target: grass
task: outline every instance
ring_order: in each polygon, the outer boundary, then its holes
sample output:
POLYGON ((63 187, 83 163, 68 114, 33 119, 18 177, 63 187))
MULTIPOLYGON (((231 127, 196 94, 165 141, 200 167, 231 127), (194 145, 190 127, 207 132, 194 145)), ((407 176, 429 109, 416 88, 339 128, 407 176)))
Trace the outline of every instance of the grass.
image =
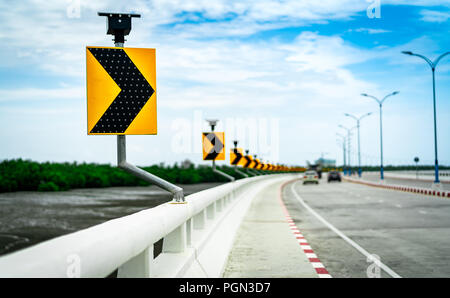
MULTIPOLYGON (((101 164, 85 163, 51 163, 49 162, 41 163, 28 160, 16 159, 0 161, 0 192, 27 191, 63 191, 75 188, 91 188, 121 186, 141 186, 150 185, 146 182, 133 176, 114 166, 101 164)), ((210 166, 196 166, 192 165, 186 168, 181 168, 176 164, 172 166, 163 166, 155 165, 141 168, 168 181, 175 184, 187 184, 211 182, 227 182, 227 179, 213 172, 210 166)), ((243 178, 239 174, 235 173, 234 169, 228 166, 217 166, 217 168, 237 179, 243 178)))
MULTIPOLYGON (((0 161, 0 192, 29 191, 63 191, 75 188, 93 188, 119 186, 143 186, 150 185, 146 182, 133 176, 114 166, 102 164, 86 163, 51 163, 49 162, 41 163, 28 160, 17 159, 0 161)), ((175 184, 188 184, 214 182, 227 182, 227 179, 213 172, 210 165, 198 166, 181 167, 176 164, 172 166, 153 165, 148 167, 141 168, 168 181, 175 184)), ((217 166, 217 168, 237 179, 241 179, 243 177, 236 173, 232 167, 228 166, 217 166)), ((391 166, 385 166, 385 171, 396 170, 415 170, 415 166, 391 166)), ((363 171, 378 171, 380 167, 363 167, 363 171)), ((429 170, 434 169, 434 166, 419 166, 419 170, 429 170)), ((447 169, 450 167, 439 167, 443 169, 447 169)))

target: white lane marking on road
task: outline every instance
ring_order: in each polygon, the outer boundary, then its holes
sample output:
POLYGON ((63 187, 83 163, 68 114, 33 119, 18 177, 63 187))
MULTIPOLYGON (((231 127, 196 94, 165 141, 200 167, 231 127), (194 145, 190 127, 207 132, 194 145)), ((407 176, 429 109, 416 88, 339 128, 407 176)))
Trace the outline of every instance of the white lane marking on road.
POLYGON ((380 200, 377 202, 382 203, 384 202, 384 200, 380 200))
POLYGON ((427 214, 427 212, 423 210, 419 210, 419 213, 423 214, 427 214))
POLYGON ((400 204, 396 204, 395 207, 399 208, 403 208, 402 207, 400 204))
MULTIPOLYGON (((349 238, 339 230, 327 221, 304 202, 304 200, 299 196, 294 187, 298 183, 293 183, 291 186, 291 190, 294 195, 301 205, 306 209, 318 219, 326 226, 329 228, 344 240, 352 246, 367 258, 373 255, 369 253, 363 248, 358 244, 349 238)), ((380 262, 379 265, 381 269, 382 269, 391 276, 395 278, 401 278, 401 276, 396 273, 382 262, 380 262)))

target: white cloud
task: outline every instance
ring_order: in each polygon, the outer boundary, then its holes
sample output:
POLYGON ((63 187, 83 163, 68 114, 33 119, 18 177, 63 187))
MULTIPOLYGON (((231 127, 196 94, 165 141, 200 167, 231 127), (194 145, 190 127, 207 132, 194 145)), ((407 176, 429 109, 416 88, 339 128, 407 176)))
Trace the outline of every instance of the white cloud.
POLYGON ((346 44, 342 38, 325 36, 312 32, 303 32, 291 43, 273 41, 248 44, 235 41, 208 41, 207 45, 203 42, 189 41, 178 47, 161 46, 157 52, 159 72, 158 77, 158 97, 161 106, 182 109, 189 107, 230 107, 238 105, 242 107, 280 106, 288 102, 295 103, 302 98, 308 98, 307 105, 319 101, 325 105, 348 101, 347 93, 366 88, 374 85, 358 79, 346 68, 350 65, 366 61, 374 57, 371 53, 346 44), (181 88, 178 82, 184 82, 181 88))
MULTIPOLYGON (((157 78, 160 133, 154 137, 130 138, 135 152, 143 152, 137 162, 148 165, 148 147, 158 150, 152 157, 153 162, 181 160, 185 157, 161 148, 169 148, 171 131, 167 128, 175 117, 188 114, 194 109, 203 109, 207 115, 215 113, 219 118, 253 116, 263 113, 283 118, 281 143, 293 135, 298 136, 293 144, 284 144, 296 148, 306 146, 310 152, 319 146, 334 145, 335 123, 340 120, 343 111, 356 112, 373 109, 373 104, 360 98, 360 92, 384 92, 386 87, 359 77, 351 70, 354 65, 376 58, 402 57, 399 50, 433 47, 433 43, 421 39, 404 47, 382 48, 372 51, 361 49, 346 42, 342 37, 322 35, 316 32, 298 32, 295 41, 266 40, 251 41, 241 38, 263 30, 306 25, 350 18, 356 14, 365 12, 368 4, 365 0, 325 1, 271 1, 263 0, 241 1, 220 0, 96 1, 81 1, 81 18, 66 18, 67 1, 49 0, 44 2, 38 1, 0 3, 0 40, 3 44, 1 66, 37 69, 60 79, 55 79, 55 89, 44 89, 38 85, 19 89, 0 89, 0 112, 9 117, 3 123, 17 122, 19 133, 26 139, 25 146, 15 145, 21 141, 13 137, 8 138, 11 149, 2 149, 3 156, 12 156, 8 152, 28 157, 45 151, 48 146, 58 149, 58 160, 77 159, 93 161, 100 157, 115 164, 115 143, 106 137, 87 137, 85 123, 85 45, 112 45, 111 36, 105 36, 105 18, 96 16, 96 11, 131 11, 142 13, 142 18, 133 20, 133 30, 126 44, 135 47, 155 47, 157 51, 157 78), (42 104, 33 106, 24 116, 12 117, 12 109, 6 106, 13 102, 17 104, 33 100, 42 104), (50 103, 57 100, 70 100, 72 106, 62 108, 63 116, 59 117, 50 103), (54 123, 61 123, 62 118, 69 129, 49 135, 54 123), (216 18, 217 22, 183 23, 185 19, 197 21, 203 18, 216 18), (41 145, 31 140, 45 138, 41 145), (33 114, 33 122, 27 120, 29 114, 33 114), (62 151, 71 152, 68 158, 62 151), (52 124, 48 118, 53 117, 52 124)), ((382 1, 388 3, 432 5, 433 1, 382 1)), ((379 29, 360 28, 370 34, 380 33, 379 29)), ((398 63, 416 63, 403 56, 398 63)), ((299 153, 293 151, 284 161, 288 162, 299 153)), ((45 156, 53 156, 50 151, 45 156)))
POLYGON ((388 30, 381 29, 365 28, 359 28, 357 29, 350 29, 349 32, 365 32, 369 34, 375 34, 388 33, 392 31, 388 30))
POLYGON ((56 100, 77 99, 81 99, 85 97, 85 88, 82 86, 78 87, 73 87, 53 89, 37 88, 24 88, 4 89, 0 89, 0 102, 12 102, 16 103, 22 101, 36 101, 56 100))
POLYGON ((448 21, 450 18, 450 12, 439 11, 429 10, 423 10, 419 13, 422 15, 422 20, 427 22, 431 22, 442 23, 448 21))

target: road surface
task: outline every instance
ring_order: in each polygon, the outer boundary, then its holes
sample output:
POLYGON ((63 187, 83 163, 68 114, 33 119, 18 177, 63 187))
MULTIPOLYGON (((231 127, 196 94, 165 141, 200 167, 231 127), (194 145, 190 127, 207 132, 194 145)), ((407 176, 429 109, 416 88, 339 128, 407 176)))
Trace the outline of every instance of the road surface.
POLYGON ((283 211, 283 207, 279 199, 281 185, 289 180, 273 183, 268 183, 263 190, 259 192, 253 200, 249 210, 239 228, 224 271, 223 277, 230 278, 292 278, 296 277, 307 278, 313 278, 318 276, 305 254, 301 249, 287 221, 283 211))
POLYGON ((365 253, 378 255, 381 262, 391 274, 381 269, 381 277, 391 277, 397 275, 403 277, 450 277, 450 200, 446 199, 405 192, 383 189, 348 182, 327 183, 323 178, 319 185, 303 185, 298 181, 287 185, 283 191, 283 199, 293 219, 316 253, 325 267, 333 277, 367 277, 367 271, 374 273, 373 261, 368 262, 365 253))

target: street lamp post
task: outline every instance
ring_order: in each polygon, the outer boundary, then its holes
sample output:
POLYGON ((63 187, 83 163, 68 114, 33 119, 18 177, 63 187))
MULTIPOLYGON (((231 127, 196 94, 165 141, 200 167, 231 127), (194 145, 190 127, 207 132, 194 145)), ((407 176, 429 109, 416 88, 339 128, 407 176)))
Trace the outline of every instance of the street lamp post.
POLYGON ((442 58, 450 54, 450 52, 447 52, 439 56, 434 62, 422 55, 413 53, 414 52, 408 51, 402 51, 403 54, 419 57, 423 59, 430 65, 432 72, 433 97, 434 120, 434 136, 435 158, 435 179, 434 184, 436 185, 440 185, 439 174, 438 158, 437 139, 437 134, 436 111, 436 104, 435 71, 437 65, 442 58))
POLYGON ((347 150, 348 158, 347 162, 348 166, 348 175, 351 176, 351 140, 351 131, 356 127, 350 128, 350 129, 342 125, 339 125, 339 127, 345 129, 347 132, 347 150))
POLYGON ((418 178, 418 167, 419 157, 415 157, 414 160, 414 161, 416 164, 416 181, 418 178))
POLYGON ((343 152, 343 160, 344 176, 346 173, 346 138, 345 136, 338 133, 337 132, 337 136, 341 137, 342 138, 341 142, 342 140, 343 152))
POLYGON ((360 143, 360 121, 364 118, 372 114, 372 112, 370 112, 359 117, 359 118, 353 115, 346 113, 345 112, 345 116, 351 117, 351 118, 355 119, 357 123, 358 139, 358 175, 361 179, 362 168, 361 170, 361 162, 360 143))
POLYGON ((394 92, 387 95, 381 100, 373 96, 363 93, 362 96, 373 98, 379 105, 380 111, 380 179, 382 183, 384 180, 384 176, 383 157, 383 146, 382 127, 382 106, 385 100, 389 97, 395 95, 399 93, 399 91, 394 92))

